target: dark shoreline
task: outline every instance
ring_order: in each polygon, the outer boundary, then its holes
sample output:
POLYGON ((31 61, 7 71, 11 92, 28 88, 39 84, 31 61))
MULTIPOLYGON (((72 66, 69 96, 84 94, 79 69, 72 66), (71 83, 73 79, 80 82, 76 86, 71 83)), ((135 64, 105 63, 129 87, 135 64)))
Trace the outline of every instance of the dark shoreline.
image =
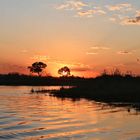
POLYGON ((138 104, 138 108, 140 111, 140 77, 138 76, 124 75, 103 75, 95 78, 91 78, 73 77, 75 76, 67 77, 50 77, 52 76, 44 77, 32 76, 16 74, 12 74, 2 75, 1 73, 0 78, 0 85, 3 86, 61 86, 63 87, 59 90, 53 90, 49 91, 44 89, 38 91, 32 90, 32 93, 37 93, 44 94, 49 92, 51 97, 52 96, 58 97, 62 99, 69 98, 73 100, 78 100, 82 98, 99 102, 104 102, 109 104, 114 102, 119 103, 129 103, 135 106, 134 104, 138 104), (64 86, 72 86, 72 88, 65 89, 64 86))
POLYGON ((0 74, 0 85, 14 85, 12 86, 21 85, 26 85, 37 86, 35 85, 44 86, 52 86, 56 85, 61 86, 89 86, 95 84, 97 85, 102 84, 106 85, 109 84, 105 82, 108 82, 117 84, 119 82, 123 82, 123 84, 131 84, 129 83, 136 84, 140 83, 140 76, 126 75, 103 75, 93 78, 75 77, 76 76, 64 77, 55 77, 49 76, 43 77, 27 75, 19 74, 0 74))
POLYGON ((107 106, 118 107, 123 107, 127 108, 127 109, 129 113, 131 109, 137 110, 136 111, 138 114, 140 111, 140 99, 138 94, 137 93, 138 97, 137 98, 134 94, 134 98, 126 98, 127 96, 126 94, 125 101, 124 98, 124 94, 120 95, 119 93, 120 98, 117 98, 117 96, 111 96, 114 94, 110 94, 110 98, 107 94, 103 95, 103 93, 97 94, 94 93, 96 92, 88 94, 88 91, 83 92, 79 87, 77 87, 66 89, 62 87, 60 90, 44 90, 46 89, 38 90, 33 90, 32 89, 31 94, 42 94, 51 96, 59 98, 62 100, 69 99, 75 102, 76 101, 78 101, 82 99, 85 99, 90 101, 94 101, 102 104, 106 104, 107 106))
POLYGON ((45 77, 33 76, 28 75, 14 74, 0 74, 0 85, 15 86, 70 86, 79 85, 81 83, 85 82, 86 79, 87 81, 87 79, 79 77, 72 77, 74 76, 68 77, 55 77, 49 76, 45 77))
POLYGON ((26 75, 14 74, 9 74, 5 75, 0 75, 0 85, 15 86, 63 86, 74 86, 73 88, 67 89, 61 88, 60 90, 51 92, 55 96, 57 96, 63 98, 67 97, 74 98, 84 98, 105 101, 109 102, 113 101, 128 102, 140 102, 140 77, 136 77, 129 75, 121 76, 123 75, 104 75, 94 78, 85 78, 70 76, 72 77, 50 77, 52 76, 46 77, 30 76, 26 75))
POLYGON ((130 103, 131 105, 132 106, 138 108, 140 111, 140 77, 135 77, 129 76, 125 77, 118 75, 120 76, 104 75, 106 76, 102 76, 92 79, 84 79, 80 84, 80 82, 75 86, 72 88, 66 89, 62 87, 60 90, 54 90, 50 91, 44 90, 37 91, 37 93, 47 93, 49 92, 51 96, 54 96, 62 99, 69 98, 73 100, 78 100, 82 98, 89 100, 93 100, 99 102, 104 102, 109 104, 116 103, 130 103))

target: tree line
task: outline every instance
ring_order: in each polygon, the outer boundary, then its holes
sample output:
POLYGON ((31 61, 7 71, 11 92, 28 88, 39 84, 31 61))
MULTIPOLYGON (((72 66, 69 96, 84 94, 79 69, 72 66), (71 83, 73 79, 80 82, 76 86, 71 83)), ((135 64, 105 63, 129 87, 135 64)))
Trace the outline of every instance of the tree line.
MULTIPOLYGON (((47 66, 48 65, 42 62, 34 62, 32 65, 27 67, 31 73, 37 73, 39 77, 40 76, 41 76, 43 71, 44 71, 47 66)), ((58 70, 58 74, 62 76, 67 77, 71 75, 70 70, 67 66, 65 66, 63 67, 58 70)))

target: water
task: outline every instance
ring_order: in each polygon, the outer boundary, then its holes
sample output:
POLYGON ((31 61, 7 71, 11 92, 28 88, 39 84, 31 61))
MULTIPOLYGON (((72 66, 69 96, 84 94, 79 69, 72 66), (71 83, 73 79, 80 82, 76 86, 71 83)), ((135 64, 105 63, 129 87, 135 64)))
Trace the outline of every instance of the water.
MULTIPOLYGON (((83 99, 75 102, 69 99, 62 100, 59 98, 53 97, 43 94, 28 94, 32 88, 32 87, 18 86, 20 87, 1 86, 0 89, 0 140, 35 140, 68 140, 130 140, 140 140, 140 115, 136 113, 136 111, 132 109, 128 112, 127 107, 114 107, 104 106, 103 104, 97 103, 93 101, 88 101, 83 99)), ((47 88, 53 88, 57 89, 58 87, 44 87, 47 88)), ((43 87, 33 87, 38 89, 43 87)))

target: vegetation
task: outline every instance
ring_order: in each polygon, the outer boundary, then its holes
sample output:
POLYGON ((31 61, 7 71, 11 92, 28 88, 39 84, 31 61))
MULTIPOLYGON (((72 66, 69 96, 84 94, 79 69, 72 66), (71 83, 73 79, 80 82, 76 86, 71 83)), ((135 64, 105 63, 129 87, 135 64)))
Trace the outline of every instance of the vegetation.
MULTIPOLYGON (((102 75, 95 78, 84 78, 71 76, 67 77, 50 77, 52 76, 45 77, 22 75, 17 73, 7 74, 0 75, 0 85, 46 85, 50 86, 55 85, 62 86, 73 86, 73 88, 67 89, 61 88, 60 90, 56 91, 51 91, 51 95, 63 98, 69 98, 76 99, 83 98, 92 99, 97 101, 112 102, 136 102, 140 103, 140 77, 138 76, 132 76, 130 72, 125 74, 119 73, 121 72, 115 70, 112 74, 108 74, 107 72, 102 73, 102 75)), ((38 92, 42 92, 44 93, 49 91, 41 90, 43 91, 36 91, 38 92)))
MULTIPOLYGON (((85 79, 82 81, 77 81, 76 86, 72 88, 68 89, 61 88, 60 90, 56 91, 51 91, 51 93, 54 97, 55 96, 63 98, 71 98, 76 99, 83 98, 92 99, 97 101, 112 102, 139 102, 140 104, 140 85, 139 87, 140 81, 140 77, 121 76, 105 75, 107 76, 101 76, 94 79, 85 79)), ((43 91, 39 91, 41 92, 45 92, 45 90, 43 91)), ((47 90, 46 92, 48 92, 47 90)))
MULTIPOLYGON (((127 72, 126 74, 123 74, 117 69, 110 74, 106 71, 103 72, 101 76, 94 78, 85 78, 87 79, 81 78, 76 80, 75 79, 77 78, 73 77, 71 80, 68 78, 66 78, 68 83, 74 83, 73 81, 75 80, 75 83, 73 88, 68 89, 62 88, 60 90, 56 90, 50 91, 53 96, 64 98, 80 99, 81 98, 92 99, 97 101, 106 102, 135 102, 140 103, 140 77, 131 75, 131 72, 127 72)), ((42 92, 44 93, 49 91, 42 90, 37 92, 42 92)))
POLYGON ((66 77, 70 76, 70 69, 66 66, 64 67, 63 67, 58 70, 58 74, 60 74, 62 76, 66 77))
POLYGON ((48 77, 43 76, 39 77, 41 76, 26 75, 17 73, 11 73, 7 74, 0 74, 0 85, 16 85, 14 86, 19 85, 31 85, 35 86, 37 85, 42 86, 46 85, 51 86, 55 85, 57 86, 61 85, 60 86, 70 85, 75 86, 83 82, 84 82, 85 79, 83 78, 70 76, 68 77, 58 77, 46 76, 48 77))
POLYGON ((36 62, 31 65, 33 66, 28 66, 28 70, 29 69, 31 73, 37 73, 39 77, 40 75, 41 77, 41 74, 43 71, 47 66, 45 63, 41 62, 36 62))

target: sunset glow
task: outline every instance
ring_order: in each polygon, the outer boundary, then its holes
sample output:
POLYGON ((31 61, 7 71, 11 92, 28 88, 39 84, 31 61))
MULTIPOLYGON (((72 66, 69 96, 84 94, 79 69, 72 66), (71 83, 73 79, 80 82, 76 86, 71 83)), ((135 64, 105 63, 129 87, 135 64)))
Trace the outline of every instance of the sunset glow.
POLYGON ((17 0, 0 0, 0 31, 1 29, 0 36, 0 73, 18 72, 20 73, 29 74, 27 67, 37 61, 41 61, 47 64, 46 73, 53 76, 58 76, 58 69, 65 66, 69 67, 72 75, 84 77, 94 77, 100 74, 106 68, 109 72, 115 68, 119 68, 123 72, 128 71, 132 71, 132 73, 139 75, 140 73, 140 43, 139 39, 140 33, 140 2, 136 0, 119 0, 117 1, 103 0, 55 0, 51 1, 45 0, 25 0, 21 1, 17 0))

